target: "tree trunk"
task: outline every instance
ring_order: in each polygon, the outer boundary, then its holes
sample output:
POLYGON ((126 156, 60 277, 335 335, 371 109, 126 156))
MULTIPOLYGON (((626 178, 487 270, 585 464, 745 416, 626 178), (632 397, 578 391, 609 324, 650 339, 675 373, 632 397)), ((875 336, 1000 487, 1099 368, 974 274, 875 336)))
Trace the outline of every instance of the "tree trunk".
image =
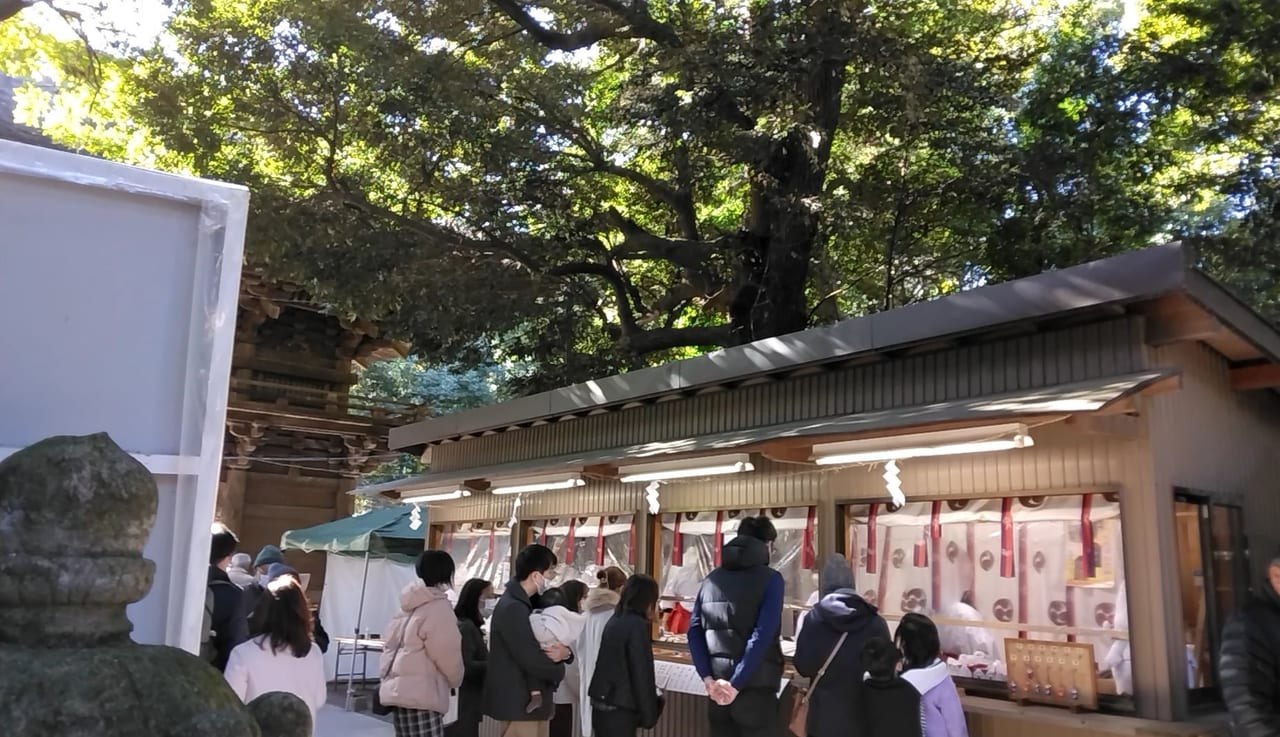
POLYGON ((745 233, 745 246, 740 264, 741 286, 729 310, 734 342, 743 343, 800 331, 808 327, 808 288, 810 262, 819 234, 817 202, 825 184, 832 140, 838 125, 845 64, 843 60, 833 59, 821 63, 805 81, 812 116, 808 125, 796 126, 781 140, 775 142, 766 164, 753 174, 745 233))

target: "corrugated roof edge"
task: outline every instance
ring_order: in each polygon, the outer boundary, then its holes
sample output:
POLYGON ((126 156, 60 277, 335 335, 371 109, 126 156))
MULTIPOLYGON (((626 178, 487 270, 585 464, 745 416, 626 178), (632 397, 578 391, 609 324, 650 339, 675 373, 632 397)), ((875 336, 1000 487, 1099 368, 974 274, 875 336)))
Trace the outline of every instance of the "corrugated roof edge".
POLYGON ((1098 378, 1047 388, 1041 387, 897 408, 803 420, 691 437, 575 452, 568 454, 436 472, 355 488, 350 495, 373 496, 429 490, 447 491, 470 480, 504 478, 537 474, 580 472, 587 467, 628 461, 636 462, 735 450, 751 450, 760 443, 788 438, 810 438, 922 427, 955 421, 1006 421, 1029 417, 1063 416, 1097 411, 1114 402, 1140 392, 1160 381, 1181 375, 1175 369, 1150 369, 1134 373, 1098 378))
MULTIPOLYGON (((1147 299, 1188 288, 1189 283, 1211 287, 1220 302, 1230 297, 1226 291, 1192 269, 1190 251, 1175 242, 1014 281, 982 287, 880 313, 853 318, 835 324, 726 349, 693 358, 395 428, 390 432, 389 445, 394 449, 429 444, 441 440, 629 402, 645 400, 673 392, 684 392, 930 341, 993 330, 1019 322, 1147 299)), ((1234 306, 1264 325, 1265 321, 1236 301, 1234 306)), ((1280 337, 1269 327, 1270 338, 1280 345, 1280 337)))

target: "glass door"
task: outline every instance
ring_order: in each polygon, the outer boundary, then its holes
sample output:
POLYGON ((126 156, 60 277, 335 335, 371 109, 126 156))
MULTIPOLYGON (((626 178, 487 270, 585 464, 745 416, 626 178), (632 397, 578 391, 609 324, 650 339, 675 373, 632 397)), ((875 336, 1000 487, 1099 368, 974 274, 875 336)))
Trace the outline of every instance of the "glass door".
POLYGON ((1247 552, 1241 507, 1213 502, 1208 496, 1179 490, 1175 498, 1175 530, 1178 552, 1181 611, 1186 652, 1186 683, 1193 705, 1220 700, 1217 676, 1217 659, 1222 625, 1247 599, 1249 594, 1247 552))

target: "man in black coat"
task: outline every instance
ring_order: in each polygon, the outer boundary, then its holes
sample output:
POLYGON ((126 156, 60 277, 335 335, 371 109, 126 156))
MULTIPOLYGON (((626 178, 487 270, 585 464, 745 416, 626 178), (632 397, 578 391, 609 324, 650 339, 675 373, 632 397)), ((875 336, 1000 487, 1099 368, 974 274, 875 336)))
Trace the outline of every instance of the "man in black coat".
POLYGON ((708 707, 711 737, 776 737, 781 734, 778 697, 784 665, 780 642, 780 631, 785 586, 781 574, 770 568, 771 546, 777 537, 776 528, 766 516, 745 518, 740 524, 735 538, 722 547, 720 567, 711 572, 698 591, 687 634, 691 658, 712 702, 708 707))
POLYGON ((1219 674, 1223 695, 1227 705, 1234 737, 1280 737, 1280 551, 1270 561, 1267 581, 1254 601, 1231 616, 1223 630, 1219 667, 1219 674))
POLYGON ((212 532, 211 547, 204 617, 206 630, 201 637, 201 656, 220 671, 224 671, 231 652, 235 647, 249 639, 247 618, 241 589, 231 582, 226 570, 237 548, 239 541, 232 531, 220 524, 214 524, 212 532))
POLYGON ((545 546, 534 544, 521 549, 515 561, 515 577, 507 586, 496 606, 490 622, 490 651, 482 701, 484 713, 500 723, 501 737, 547 737, 554 707, 553 693, 564 677, 564 664, 572 662, 572 653, 567 647, 557 644, 544 650, 535 637, 529 621, 533 608, 531 598, 547 590, 547 574, 558 562, 553 552, 545 546), (542 692, 541 707, 530 711, 531 694, 536 691, 542 692))

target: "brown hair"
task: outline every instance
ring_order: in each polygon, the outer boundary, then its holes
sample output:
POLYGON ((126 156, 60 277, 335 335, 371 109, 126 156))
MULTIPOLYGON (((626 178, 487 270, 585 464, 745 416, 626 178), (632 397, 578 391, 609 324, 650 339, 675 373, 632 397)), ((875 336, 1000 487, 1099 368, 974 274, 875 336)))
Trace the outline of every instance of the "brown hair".
POLYGON ((627 575, 623 570, 616 566, 610 566, 597 571, 596 576, 601 586, 613 591, 617 592, 621 590, 627 581, 627 575))
POLYGON ((297 579, 290 575, 278 577, 267 586, 263 636, 275 653, 289 648, 295 658, 306 657, 312 648, 313 623, 308 600, 297 579))

